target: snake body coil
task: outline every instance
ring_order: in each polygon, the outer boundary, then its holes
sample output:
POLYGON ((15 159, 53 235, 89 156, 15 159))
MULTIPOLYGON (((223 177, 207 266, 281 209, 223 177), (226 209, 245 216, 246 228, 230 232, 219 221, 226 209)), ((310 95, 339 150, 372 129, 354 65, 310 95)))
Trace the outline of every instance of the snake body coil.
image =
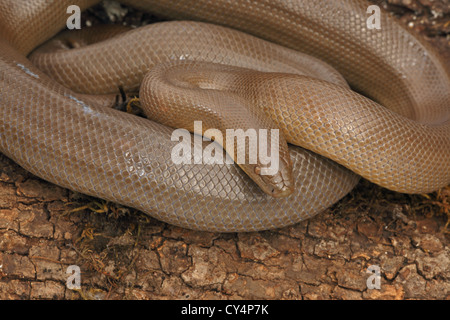
MULTIPOLYGON (((450 80, 446 69, 435 53, 383 13, 380 30, 367 30, 367 3, 360 1, 233 1, 125 1, 132 5, 178 19, 194 18, 227 26, 276 42, 291 50, 227 28, 192 22, 168 22, 146 27, 79 50, 34 53, 32 64, 25 56, 63 27, 67 17, 66 10, 72 1, 18 1, 0 0, 0 151, 37 176, 67 188, 136 208, 166 222, 193 229, 228 232, 261 230, 289 225, 319 213, 344 196, 358 182, 358 177, 341 164, 374 182, 400 192, 429 192, 450 183, 450 80), (288 198, 275 199, 264 193, 235 165, 173 164, 170 151, 177 145, 171 138, 172 128, 101 106, 92 98, 81 93, 108 93, 119 85, 128 90, 136 89, 149 69, 158 63, 181 59, 233 65, 238 77, 226 80, 237 85, 226 89, 250 101, 282 128, 292 142, 322 155, 294 146, 289 147, 295 190, 288 198), (377 102, 350 91, 341 76, 328 66, 291 49, 295 49, 314 55, 335 67, 353 87, 377 102), (236 67, 252 68, 260 71, 250 72, 236 67), (135 70, 132 77, 124 72, 130 69, 135 70), (255 82, 259 92, 254 95, 255 82)), ((153 73, 191 67, 188 63, 153 68, 153 73)), ((98 1, 78 1, 81 8, 87 8, 98 1)), ((168 95, 173 91, 163 91, 161 96, 168 95)), ((187 99, 171 95, 177 101, 187 99)))

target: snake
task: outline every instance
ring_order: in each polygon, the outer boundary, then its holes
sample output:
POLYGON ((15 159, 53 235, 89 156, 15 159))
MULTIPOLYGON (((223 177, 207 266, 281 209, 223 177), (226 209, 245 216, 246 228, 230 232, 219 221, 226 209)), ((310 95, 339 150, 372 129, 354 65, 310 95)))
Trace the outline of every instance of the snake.
MULTIPOLYGON (((380 16, 380 29, 368 28, 368 2, 356 0, 332 1, 233 0, 121 1, 126 4, 161 16, 171 20, 119 33, 111 38, 80 48, 52 51, 40 46, 66 26, 68 5, 76 4, 83 10, 99 3, 94 0, 72 1, 0 0, 0 151, 24 168, 42 179, 72 190, 135 208, 165 222, 189 229, 217 232, 242 232, 266 230, 292 225, 320 213, 338 201, 354 188, 361 176, 388 189, 406 193, 430 193, 450 183, 450 71, 436 51, 383 11, 380 16), (182 95, 200 96, 212 95, 212 100, 234 99, 249 105, 253 113, 271 121, 286 137, 292 177, 292 192, 289 196, 275 197, 262 189, 242 168, 233 164, 173 163, 170 152, 179 145, 172 138, 171 115, 166 125, 107 107, 101 100, 119 88, 131 91, 140 88, 143 98, 157 87, 157 96, 147 99, 166 113, 168 106, 183 101, 192 104, 178 112, 181 119, 195 115, 196 102, 182 95)), ((201 149, 209 148, 211 142, 200 139, 201 149)), ((195 150, 195 134, 187 142, 195 150)), ((275 188, 279 180, 265 182, 275 188)))

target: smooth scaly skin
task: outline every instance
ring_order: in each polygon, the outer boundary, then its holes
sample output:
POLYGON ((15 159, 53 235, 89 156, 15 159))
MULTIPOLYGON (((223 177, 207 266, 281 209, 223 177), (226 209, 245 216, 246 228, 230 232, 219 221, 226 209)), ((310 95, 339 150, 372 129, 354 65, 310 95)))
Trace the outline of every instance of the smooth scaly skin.
MULTIPOLYGON (((227 94, 241 103, 246 104, 253 113, 261 112, 272 120, 282 131, 288 142, 311 150, 336 161, 378 184, 400 192, 411 193, 421 191, 430 192, 441 186, 446 186, 450 178, 450 120, 439 125, 428 126, 406 118, 345 87, 309 77, 280 73, 264 73, 246 69, 202 62, 185 62, 173 64, 161 64, 152 69, 144 79, 140 92, 144 109, 148 109, 152 119, 158 119, 161 123, 175 127, 182 127, 200 117, 195 111, 196 105, 205 101, 224 100, 223 94, 227 94), (199 90, 206 83, 209 89, 199 90), (355 128, 349 133, 348 125, 355 128)), ((215 106, 207 105, 212 112, 219 113, 223 107, 217 102, 215 106)), ((213 125, 220 126, 220 122, 216 121, 213 125)))
POLYGON ((162 1, 158 0, 127 0, 123 2, 145 10, 149 10, 168 18, 198 20, 231 27, 319 58, 336 68, 353 88, 398 113, 424 123, 441 123, 450 119, 450 66, 444 64, 432 48, 419 40, 398 23, 387 13, 381 12, 381 30, 367 30, 367 18, 371 15, 366 13, 370 3, 364 0, 341 0, 337 1, 323 0, 260 0, 256 1, 246 0, 233 1, 227 0, 197 0, 162 1))
MULTIPOLYGON (((300 53, 227 28, 195 22, 166 22, 154 24, 124 33, 109 40, 75 50, 55 50, 55 48, 64 48, 66 43, 74 44, 101 33, 97 28, 86 29, 79 32, 66 32, 34 51, 30 58, 35 65, 54 79, 77 92, 110 94, 119 92, 119 87, 127 91, 137 91, 149 68, 162 63, 180 59, 186 59, 235 65, 265 71, 289 72, 317 77, 348 87, 341 75, 329 66, 318 60, 300 53)), ((185 128, 194 133, 194 121, 187 119, 203 120, 203 130, 214 128, 222 131, 224 139, 227 129, 253 130, 266 129, 276 129, 271 119, 259 111, 251 113, 245 105, 228 93, 216 93, 212 95, 210 89, 206 94, 192 93, 191 97, 203 108, 186 108, 175 113, 182 123, 166 122, 164 124, 177 128, 185 128), (206 113, 208 108, 215 111, 206 113)), ((247 160, 239 165, 265 192, 275 197, 289 196, 293 189, 293 179, 287 144, 281 133, 279 143, 279 169, 277 173, 268 175, 259 174, 260 170, 270 166, 262 164, 259 156, 256 163, 251 163, 247 160)), ((229 153, 259 155, 259 150, 245 150, 244 144, 236 143, 229 153)), ((182 95, 172 94, 182 99, 190 95, 185 89, 182 95)), ((152 115, 147 114, 153 120, 163 123, 152 115)), ((264 150, 264 154, 271 154, 270 150, 264 150)), ((160 106, 167 105, 162 100, 160 106)))
POLYGON ((87 104, 74 93, 48 78, 6 44, 0 42, 1 105, 0 124, 1 139, 0 148, 6 155, 34 174, 67 188, 137 208, 161 220, 187 228, 214 231, 249 231, 280 227, 298 222, 323 210, 346 194, 358 182, 358 177, 330 160, 319 161, 321 157, 298 148, 290 148, 295 179, 295 193, 288 198, 277 199, 265 194, 243 172, 233 165, 175 165, 171 160, 171 150, 179 143, 171 141, 172 129, 145 119, 111 109, 98 107, 94 104, 87 104))
MULTIPOLYGON (((0 51, 1 111, 0 117, 1 151, 32 172, 50 181, 75 190, 132 206, 147 212, 165 221, 189 228, 220 231, 262 230, 294 223, 319 212, 343 196, 356 183, 357 178, 332 162, 297 148, 290 148, 296 187, 296 193, 287 199, 274 199, 265 195, 240 171, 233 166, 175 166, 170 161, 170 149, 175 145, 170 140, 171 129, 152 122, 84 103, 72 92, 52 82, 36 69, 17 52, 2 43, 0 51)), ((246 1, 226 1, 229 6, 217 11, 195 6, 202 1, 196 1, 188 8, 184 8, 186 0, 167 6, 176 11, 181 9, 206 19, 216 18, 219 23, 231 24, 246 31, 264 35, 288 46, 298 43, 305 44, 304 50, 312 52, 332 63, 348 78, 351 84, 402 114, 423 122, 445 122, 448 118, 449 93, 448 78, 438 60, 403 29, 385 18, 382 23, 390 35, 384 39, 379 36, 368 37, 368 32, 356 27, 365 25, 365 16, 361 14, 363 5, 349 6, 353 1, 337 2, 341 7, 335 10, 327 2, 315 1, 319 6, 303 12, 311 15, 310 20, 299 16, 303 2, 262 1, 250 8, 246 1), (335 41, 328 43, 319 34, 330 34, 335 41), (353 36, 354 42, 341 40, 347 35, 353 36), (215 11, 227 16, 224 23, 215 11), (342 13, 343 17, 333 17, 334 12, 342 13), (370 38, 375 45, 371 47, 366 38, 370 38), (323 14, 322 8, 328 9, 327 16, 323 14), (325 20, 312 22, 319 16, 325 20), (322 29, 328 25, 330 29, 327 33, 322 29), (291 7, 280 10, 285 4, 291 7)), ((443 153, 424 155, 425 163, 415 163, 415 168, 422 170, 418 175, 427 187, 437 182, 436 188, 449 183, 448 125, 443 125, 431 133, 443 153), (427 176, 437 166, 443 168, 438 177, 427 176)), ((53 32, 37 37, 33 33, 48 30, 40 24, 50 19, 31 18, 29 30, 18 36, 9 36, 5 26, 12 17, 6 16, 1 19, 2 35, 23 53, 27 53, 53 32)), ((387 135, 401 132, 407 141, 411 136, 396 122, 394 131, 389 130, 390 118, 383 127, 387 135)), ((55 4, 52 12, 61 12, 60 27, 65 22, 67 2, 61 1, 55 4)), ((356 142, 362 136, 371 136, 358 128, 343 124, 348 130, 357 132, 356 142)), ((11 1, 1 1, 0 12, 10 14, 11 1)), ((384 168, 388 175, 397 172, 395 167, 384 168)), ((309 127, 310 134, 314 134, 320 125, 309 127)), ((395 148, 387 138, 386 148, 395 148)), ((409 143, 404 140, 398 148, 402 148, 409 143)), ((412 177, 402 177, 403 181, 412 181, 412 177)), ((221 5, 222 1, 215 1, 212 6, 221 5)), ((368 161, 362 153, 360 161, 368 161)), ((18 1, 19 6, 30 3, 18 1)), ((404 159, 393 159, 392 164, 404 159)))

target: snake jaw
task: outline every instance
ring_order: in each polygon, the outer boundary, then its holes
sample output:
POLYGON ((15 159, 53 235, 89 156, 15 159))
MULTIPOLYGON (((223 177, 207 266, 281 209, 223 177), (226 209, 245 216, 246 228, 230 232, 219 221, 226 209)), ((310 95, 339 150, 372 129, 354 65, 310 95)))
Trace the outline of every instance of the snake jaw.
POLYGON ((290 196, 295 190, 295 185, 292 174, 292 166, 289 158, 287 159, 283 159, 279 162, 279 166, 278 170, 275 174, 271 175, 266 175, 262 174, 263 170, 262 169, 264 166, 260 164, 255 165, 253 169, 253 173, 247 168, 243 168, 246 166, 241 166, 248 175, 256 182, 263 192, 275 198, 282 198, 290 196))
MULTIPOLYGON (((283 177, 281 181, 282 182, 275 183, 273 179, 272 182, 272 188, 273 186, 271 193, 272 197, 277 198, 281 198, 290 196, 295 190, 294 186, 294 182, 291 175, 286 176, 281 171, 278 175, 282 177, 283 177)), ((275 175, 275 181, 277 177, 275 175)))

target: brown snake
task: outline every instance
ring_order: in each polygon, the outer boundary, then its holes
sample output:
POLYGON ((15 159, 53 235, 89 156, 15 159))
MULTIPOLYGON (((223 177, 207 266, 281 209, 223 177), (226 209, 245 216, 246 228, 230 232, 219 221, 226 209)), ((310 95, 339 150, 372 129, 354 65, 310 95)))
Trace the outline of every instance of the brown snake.
MULTIPOLYGON (((338 74, 318 62, 316 67, 301 54, 232 30, 201 23, 173 22, 157 24, 134 31, 83 49, 86 55, 78 59, 77 50, 37 54, 33 58, 34 65, 24 56, 65 26, 66 10, 71 1, 20 1, 0 0, 0 151, 34 174, 58 185, 136 208, 166 222, 193 229, 227 232, 261 230, 289 225, 319 213, 344 196, 358 181, 359 177, 335 162, 340 163, 373 182, 396 191, 412 193, 433 191, 450 183, 450 80, 446 68, 432 49, 423 44, 386 14, 381 14, 381 30, 368 30, 366 24, 368 3, 361 1, 282 1, 265 0, 257 1, 233 0, 125 1, 130 4, 171 18, 200 20, 225 25, 318 57, 336 68, 354 89, 377 101, 380 105, 346 88, 338 74), (294 135, 295 143, 330 158, 334 161, 298 147, 289 146, 295 189, 290 197, 276 199, 264 193, 235 165, 176 165, 170 161, 171 149, 177 144, 171 140, 172 128, 98 105, 94 99, 74 92, 107 93, 111 85, 134 89, 154 64, 183 59, 222 63, 277 73, 240 73, 227 90, 269 109, 282 101, 275 111, 286 114, 281 120, 273 118, 275 123, 284 123, 283 131, 294 135), (332 83, 287 73, 294 73, 320 77, 325 68, 332 83), (148 61, 140 57, 151 49, 155 52, 148 61), (131 76, 124 75, 125 65, 135 71, 131 76), (256 78, 257 95, 248 94, 255 86, 252 78, 256 78), (45 62, 54 57, 61 59, 54 65, 45 62), (65 85, 57 84, 35 66, 65 85)), ((169 68, 190 67, 189 63, 154 68, 154 72, 169 68)), ((77 1, 81 8, 87 8, 99 1, 77 1)))

